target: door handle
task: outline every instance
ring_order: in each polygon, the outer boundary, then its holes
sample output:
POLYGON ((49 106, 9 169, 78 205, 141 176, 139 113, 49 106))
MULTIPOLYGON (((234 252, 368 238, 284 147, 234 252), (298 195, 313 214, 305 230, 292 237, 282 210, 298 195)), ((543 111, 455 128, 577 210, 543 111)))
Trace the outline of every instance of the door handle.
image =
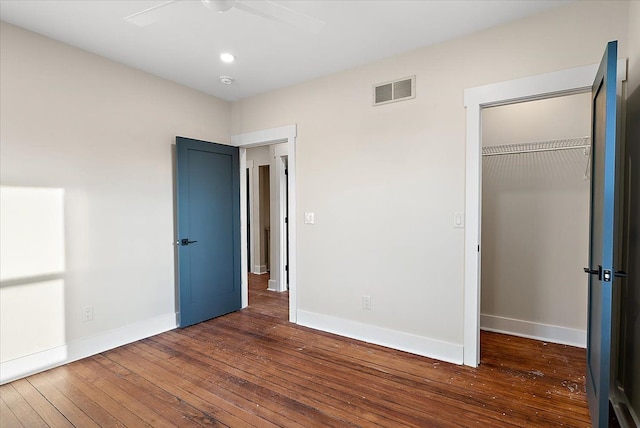
POLYGON ((598 265, 598 269, 592 269, 588 267, 583 268, 584 272, 593 275, 598 275, 598 279, 601 280, 602 280, 602 266, 598 265))
POLYGON ((185 246, 194 243, 198 242, 196 241, 191 241, 187 238, 180 240, 182 246, 185 246))
POLYGON ((616 277, 620 277, 625 278, 629 276, 626 272, 619 270, 621 271, 615 271, 614 276, 616 277))
MULTIPOLYGON (((584 272, 590 274, 594 275, 598 275, 599 280, 602 280, 603 274, 602 266, 599 265, 597 270, 595 269, 591 269, 587 267, 583 268, 584 272)), ((627 278, 629 275, 625 272, 621 270, 617 270, 619 271, 614 271, 614 277, 623 278, 627 278)), ((611 271, 607 270, 604 275, 605 281, 611 281, 611 271)))

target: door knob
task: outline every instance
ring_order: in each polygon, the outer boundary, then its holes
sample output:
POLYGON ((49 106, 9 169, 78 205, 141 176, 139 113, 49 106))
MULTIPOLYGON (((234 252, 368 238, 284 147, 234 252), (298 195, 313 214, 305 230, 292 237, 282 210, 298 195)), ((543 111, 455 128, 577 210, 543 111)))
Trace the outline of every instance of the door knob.
POLYGON ((191 241, 187 238, 181 240, 181 245, 184 246, 194 243, 198 242, 196 241, 191 241))

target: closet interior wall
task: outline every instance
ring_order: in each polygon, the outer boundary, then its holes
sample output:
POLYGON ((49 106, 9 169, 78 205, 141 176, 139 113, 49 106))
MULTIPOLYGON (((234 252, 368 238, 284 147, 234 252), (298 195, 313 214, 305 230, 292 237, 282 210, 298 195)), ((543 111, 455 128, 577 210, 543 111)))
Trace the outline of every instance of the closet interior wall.
POLYGON ((590 93, 553 98, 483 109, 482 122, 483 151, 500 151, 502 146, 516 144, 515 153, 489 156, 483 156, 482 207, 481 328, 578 346, 586 346, 587 294, 587 279, 582 270, 588 263, 590 181, 586 175, 589 149, 551 150, 544 149, 568 144, 556 140, 571 139, 571 144, 589 143, 590 139, 574 140, 590 136, 590 93), (533 147, 543 147, 541 151, 526 151, 533 147))

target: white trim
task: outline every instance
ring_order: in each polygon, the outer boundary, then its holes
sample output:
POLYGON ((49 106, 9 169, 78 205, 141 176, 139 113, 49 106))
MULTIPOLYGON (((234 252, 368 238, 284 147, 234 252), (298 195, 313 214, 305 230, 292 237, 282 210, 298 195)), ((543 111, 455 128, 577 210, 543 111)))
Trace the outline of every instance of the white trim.
POLYGON ((247 148, 261 146, 290 141, 296 137, 296 125, 287 125, 285 126, 241 134, 231 136, 230 145, 240 147, 247 148))
POLYGON ((485 314, 481 314, 481 319, 480 328, 483 330, 523 337, 548 342, 586 348, 586 342, 587 334, 586 330, 575 329, 564 327, 533 322, 522 320, 490 315, 485 314))
MULTIPOLYGON (((231 145, 240 147, 240 171, 246 168, 246 148, 287 142, 289 196, 289 321, 295 323, 297 319, 297 224, 296 171, 296 145, 297 127, 296 124, 231 136, 231 145)), ((248 276, 245 270, 242 281, 242 307, 248 306, 248 276)), ((241 230, 245 230, 241 236, 246 237, 246 211, 246 206, 241 203, 241 230)), ((241 199, 246 197, 246 190, 241 187, 241 199)), ((246 271, 247 262, 245 253, 242 265, 246 271)))
POLYGON ((415 354, 456 364, 463 364, 463 349, 462 345, 432 339, 412 334, 388 329, 368 324, 300 310, 298 314, 298 323, 307 327, 391 348, 415 354))
MULTIPOLYGON (((249 211, 247 214, 251 228, 255 228, 254 217, 254 194, 255 190, 254 181, 254 160, 250 160, 246 162, 246 168, 249 172, 248 183, 248 188, 249 194, 248 198, 249 204, 249 211)), ((255 241, 255 233, 249 231, 249 247, 250 259, 252 262, 256 260, 255 241)), ((247 270, 249 270, 256 274, 256 272, 247 265, 247 270)), ((246 158, 246 152, 245 154, 245 160, 246 158)), ((254 267, 256 265, 251 265, 254 267)), ((246 205, 246 199, 245 202, 246 205)))
MULTIPOLYGON (((477 87, 464 89, 464 104, 467 110, 466 127, 467 134, 466 142, 465 216, 466 220, 465 239, 464 325, 463 330, 464 356, 464 364, 474 367, 478 366, 480 355, 479 331, 480 325, 480 281, 481 247, 481 208, 482 191, 481 186, 482 173, 481 168, 481 108, 589 91, 600 64, 581 67, 477 87)), ((626 80, 626 59, 618 59, 618 80, 626 80)))
POLYGON ((267 273, 267 266, 265 265, 254 265, 254 269, 253 273, 258 274, 263 274, 267 273))
POLYGON ((131 324, 93 336, 77 340, 64 345, 4 362, 0 364, 0 384, 2 384, 46 370, 101 353, 111 349, 137 341, 174 329, 177 325, 175 312, 131 324))
POLYGON ((247 242, 247 215, 246 202, 247 196, 246 185, 246 167, 247 163, 246 156, 246 150, 240 149, 239 152, 239 158, 240 164, 239 168, 240 174, 240 250, 241 259, 240 261, 241 267, 241 308, 248 306, 248 286, 244 286, 248 283, 248 262, 246 242, 247 242))
POLYGON ((278 290, 278 285, 276 280, 270 279, 268 281, 268 290, 271 291, 277 292, 278 290))
POLYGON ((286 267, 287 262, 286 257, 287 248, 286 235, 286 228, 287 226, 285 221, 287 208, 286 181, 287 177, 285 173, 285 163, 284 159, 287 155, 279 155, 278 151, 276 151, 276 161, 278 164, 278 177, 279 199, 279 243, 279 264, 278 268, 279 270, 277 291, 282 292, 287 291, 287 284, 286 280, 287 276, 286 267))

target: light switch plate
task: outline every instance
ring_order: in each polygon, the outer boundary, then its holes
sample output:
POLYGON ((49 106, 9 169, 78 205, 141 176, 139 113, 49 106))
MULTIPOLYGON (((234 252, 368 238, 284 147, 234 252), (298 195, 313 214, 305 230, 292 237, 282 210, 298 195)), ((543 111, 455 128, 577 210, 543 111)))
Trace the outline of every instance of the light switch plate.
POLYGON ((462 212, 454 212, 454 216, 453 227, 456 228, 464 228, 464 213, 462 212))
POLYGON ((307 224, 314 224, 315 220, 315 216, 313 212, 305 212, 304 217, 304 223, 307 224))

